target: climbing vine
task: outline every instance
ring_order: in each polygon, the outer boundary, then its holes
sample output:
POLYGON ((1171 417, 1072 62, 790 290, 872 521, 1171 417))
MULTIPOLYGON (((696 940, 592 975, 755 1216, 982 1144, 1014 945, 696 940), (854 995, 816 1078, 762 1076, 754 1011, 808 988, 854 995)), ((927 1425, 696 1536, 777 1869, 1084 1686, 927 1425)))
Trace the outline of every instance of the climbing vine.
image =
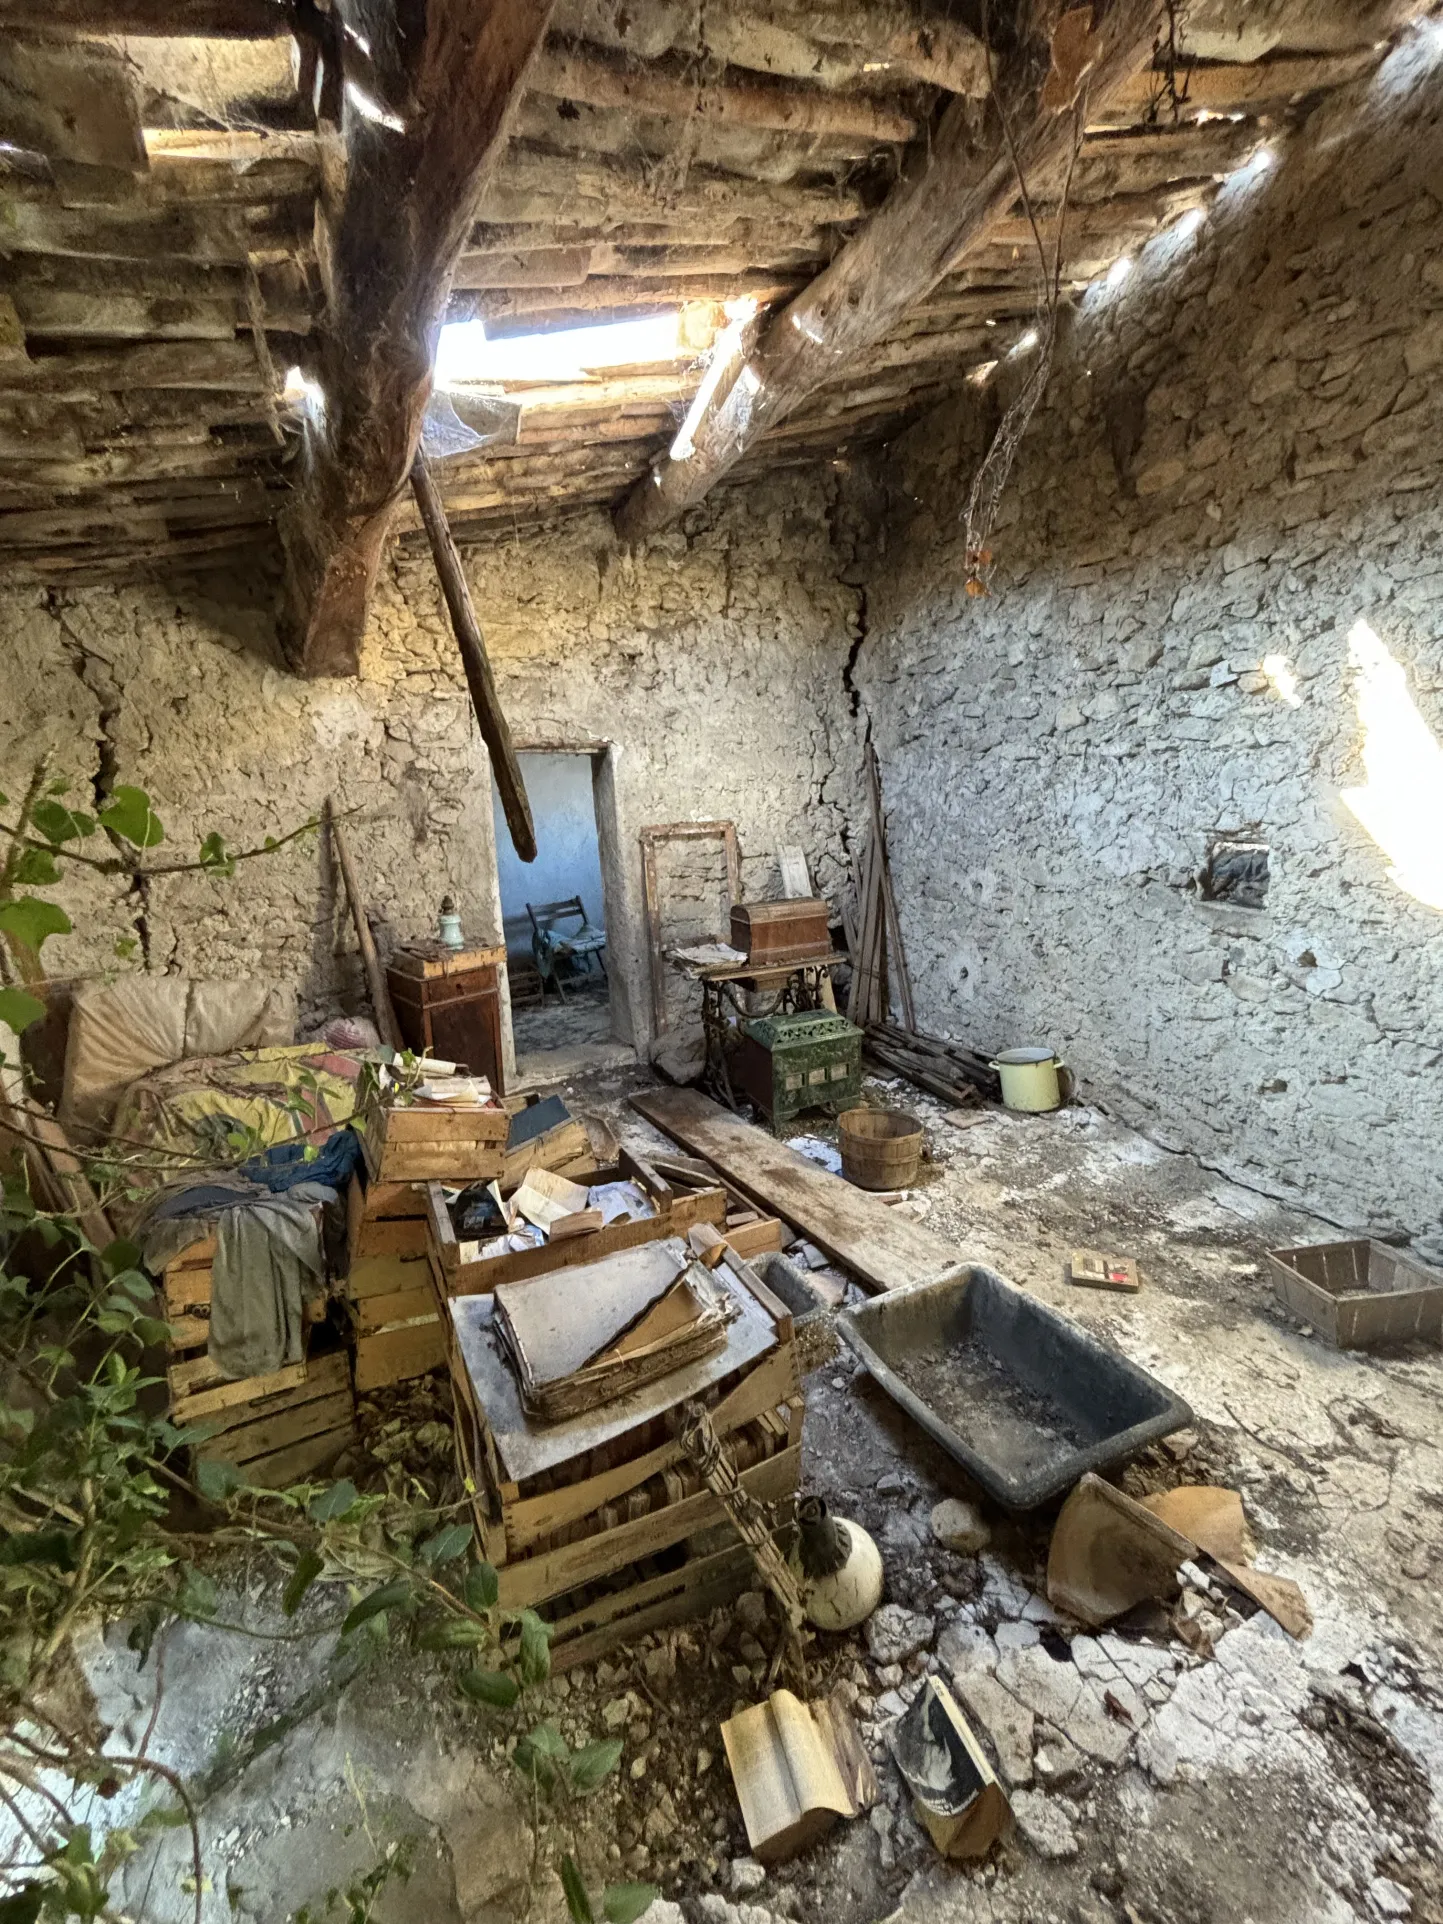
MULTIPOLYGON (((274 1634, 223 1620, 216 1574, 234 1552, 266 1557, 280 1585, 280 1611, 299 1637, 336 1636, 335 1667, 343 1679, 390 1640, 436 1655, 451 1668, 458 1693, 484 1717, 523 1711, 526 1694, 550 1675, 549 1628, 534 1611, 501 1607, 498 1572, 479 1556, 464 1498, 447 1505, 360 1490, 350 1479, 259 1490, 234 1465, 189 1454, 212 1433, 205 1423, 180 1428, 154 1408, 165 1381, 147 1365, 171 1334, 133 1242, 95 1238, 96 1212, 45 1207, 13 1152, 0 1180, 0 1825, 9 1835, 0 1875, 0 1924, 115 1917, 110 1887, 124 1863, 171 1826, 189 1831, 191 1868, 185 1882, 199 1923, 206 1884, 195 1788, 147 1752, 159 1707, 165 1631, 176 1620, 208 1621, 221 1633, 274 1634), (125 1620, 136 1665, 156 1670, 156 1712, 140 1746, 128 1752, 100 1724, 73 1645, 81 1626, 125 1620), (318 1583, 346 1585, 345 1607, 321 1619, 306 1599, 318 1583), (98 1799, 127 1820, 94 1825, 77 1814, 98 1799)), ((17 1033, 44 1017, 42 946, 73 928, 63 909, 34 891, 59 882, 66 862, 111 876, 207 872, 219 878, 314 831, 316 822, 233 853, 218 832, 206 835, 194 860, 154 860, 166 834, 144 790, 116 786, 96 814, 69 807, 66 784, 40 764, 2 833, 9 839, 0 870, 0 1020, 17 1033), (110 854, 91 852, 98 835, 109 838, 110 854)), ((515 1743, 514 1763, 538 1809, 542 1799, 564 1803, 595 1790, 618 1766, 620 1740, 570 1746, 551 1722, 539 1722, 515 1743)), ((346 1890, 329 1893, 325 1909, 365 1924, 385 1884, 408 1870, 405 1848, 391 1844, 346 1890)), ((655 1897, 650 1886, 612 1886, 600 1901, 609 1924, 631 1924, 655 1897)), ((560 1871, 573 1918, 592 1919, 590 1899, 569 1857, 560 1871)), ((32 1141, 28 1101, 3 1122, 6 1145, 32 1141)), ((115 1158, 82 1164, 104 1193, 118 1180, 115 1158)))

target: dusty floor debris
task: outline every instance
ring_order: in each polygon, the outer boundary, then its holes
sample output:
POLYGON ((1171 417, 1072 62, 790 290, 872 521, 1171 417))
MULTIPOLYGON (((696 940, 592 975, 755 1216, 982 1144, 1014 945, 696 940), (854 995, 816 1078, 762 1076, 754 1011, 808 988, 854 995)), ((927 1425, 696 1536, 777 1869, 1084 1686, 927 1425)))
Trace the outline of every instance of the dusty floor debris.
MULTIPOLYGON (((1435 1585, 1409 1573, 1443 1554, 1436 1413, 1443 1366, 1436 1352, 1343 1356, 1280 1315, 1257 1264, 1261 1248, 1318 1227, 1081 1107, 1034 1120, 997 1113, 955 1138, 930 1110, 929 1220, 1046 1299, 1063 1292, 1058 1251, 1121 1231, 1154 1280, 1139 1297, 1088 1297, 1080 1314, 1188 1397, 1197 1423, 1129 1468, 1123 1483, 1136 1496, 1202 1481, 1241 1489, 1263 1564, 1300 1582, 1316 1614, 1313 1636, 1299 1644, 1234 1592, 1196 1572, 1211 1657, 1180 1641, 1159 1611, 1092 1634, 1065 1626, 1043 1595, 1049 1519, 985 1511, 990 1542, 978 1551, 950 1549, 933 1523, 938 1506, 971 1500, 956 1471, 849 1360, 830 1363, 807 1379, 806 1482, 875 1535, 888 1567, 888 1602, 862 1631, 812 1646, 823 1686, 848 1700, 882 1783, 878 1809, 772 1873, 752 1861, 721 1751, 719 1722, 756 1696, 776 1627, 762 1593, 545 1685, 538 1704, 571 1736, 619 1734, 626 1745, 620 1773, 577 1813, 577 1855, 590 1872, 652 1879, 688 1923, 939 1923, 950 1918, 1199 1924, 1248 1916, 1262 1924, 1443 1917, 1443 1683, 1435 1664, 1440 1608, 1435 1585), (1015 1839, 972 1870, 940 1865, 885 1750, 884 1733, 931 1673, 948 1683, 990 1752, 1018 1819, 1015 1839)), ((209 1784, 202 1829, 226 1882, 205 1896, 205 1918, 275 1918, 277 1901, 310 1902, 389 1844, 405 1845, 413 1870, 384 1889, 374 1916, 511 1924, 525 1915, 534 1813, 507 1766, 505 1727, 459 1700, 441 1658, 391 1656, 338 1689, 323 1633, 272 1644, 186 1624, 168 1636, 153 1751, 209 1784)), ((362 1402, 360 1451, 389 1479, 446 1474, 446 1418, 425 1383, 362 1402)), ((90 1658, 106 1714, 134 1742, 151 1716, 154 1686, 114 1632, 90 1658)), ((155 1918, 188 1916, 182 1842, 172 1833, 128 1868, 127 1895, 148 1887, 155 1918)), ((651 1135, 620 1106, 630 1075, 590 1084, 584 1097, 638 1144, 651 1135)), ((561 1917, 543 1835, 532 1917, 561 1917)), ((319 1586, 306 1608, 326 1622, 338 1603, 319 1586)), ((257 1575, 252 1609, 270 1596, 257 1575)))

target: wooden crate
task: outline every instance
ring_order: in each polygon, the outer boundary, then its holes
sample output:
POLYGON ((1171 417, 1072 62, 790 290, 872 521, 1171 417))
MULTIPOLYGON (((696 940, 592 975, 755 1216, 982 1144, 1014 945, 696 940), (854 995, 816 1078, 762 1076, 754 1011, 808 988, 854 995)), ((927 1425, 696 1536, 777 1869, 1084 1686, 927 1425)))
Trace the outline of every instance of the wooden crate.
POLYGON ((392 1183, 438 1180, 464 1182, 496 1180, 503 1175, 510 1118, 500 1106, 456 1108, 437 1105, 374 1107, 367 1111, 363 1136, 367 1167, 373 1182, 392 1183))
POLYGON ((616 1166, 596 1171, 587 1179, 594 1184, 626 1179, 635 1180, 652 1201, 657 1214, 640 1222, 617 1223, 592 1233, 486 1259, 464 1262, 440 1183, 425 1185, 429 1245, 443 1297, 492 1292, 499 1283, 524 1280, 595 1260, 657 1239, 684 1234, 694 1224, 704 1222, 720 1227, 726 1219, 726 1195, 720 1186, 683 1194, 662 1181, 648 1165, 622 1150, 616 1166))
MULTIPOLYGON (((687 1465, 680 1468, 680 1446, 668 1442, 595 1477, 582 1477, 574 1490, 510 1497, 498 1483, 484 1445, 476 1450, 477 1426, 459 1391, 456 1433, 475 1492, 473 1509, 484 1554, 498 1569, 501 1605, 512 1609, 552 1602, 583 1585, 596 1582, 705 1533, 730 1527, 722 1504, 687 1465), (608 1501, 539 1537, 530 1536, 541 1516, 557 1516, 594 1497, 596 1484, 627 1485, 608 1501), (512 1541, 531 1545, 522 1555, 510 1554, 512 1541)), ((799 1388, 793 1397, 747 1422, 732 1421, 726 1432, 728 1451, 742 1464, 741 1483, 758 1501, 775 1502, 794 1495, 799 1485, 803 1405, 799 1388)))
MULTIPOLYGON (((731 1529, 725 1510, 686 1459, 674 1434, 675 1407, 661 1394, 646 1419, 613 1435, 602 1424, 599 1442, 520 1482, 507 1481, 498 1444, 461 1351, 452 1303, 446 1321, 456 1415, 457 1461, 469 1485, 481 1549, 498 1570, 502 1605, 536 1607, 553 1622, 555 1665, 582 1662, 661 1624, 701 1614, 756 1581, 752 1560, 731 1529)), ((698 1393, 740 1471, 743 1484, 760 1502, 786 1502, 798 1489, 804 1405, 790 1318, 758 1281, 751 1315, 776 1334, 769 1347, 698 1393)), ((736 1271, 750 1290, 755 1280, 743 1264, 736 1271)))
POLYGON ((347 1241, 350 1261, 373 1256, 407 1256, 425 1253, 427 1246, 425 1189, 419 1184, 392 1182, 373 1182, 368 1185, 353 1177, 347 1196, 347 1241))
POLYGON ((372 1331, 357 1331, 355 1375, 357 1392, 365 1392, 424 1375, 446 1365, 446 1342, 441 1318, 435 1311, 429 1286, 423 1295, 427 1313, 398 1320, 372 1331))
POLYGON ((671 1624, 699 1618, 759 1584, 756 1567, 746 1545, 735 1543, 717 1552, 701 1544, 682 1544, 676 1554, 636 1563, 601 1584, 591 1585, 552 1602, 541 1612, 551 1624, 551 1663, 554 1674, 593 1661, 649 1632, 671 1624))
MULTIPOLYGON (((227 1379, 207 1354, 216 1239, 212 1235, 188 1246, 164 1270, 159 1288, 166 1318, 173 1332, 166 1368, 171 1420, 179 1426, 216 1418, 219 1414, 260 1398, 298 1388, 307 1380, 304 1360, 263 1376, 227 1379)), ((316 1295, 303 1306, 307 1328, 323 1319, 325 1311, 324 1287, 317 1284, 316 1295)))
POLYGON ((367 1191, 354 1181, 348 1200, 351 1260, 344 1288, 353 1312, 356 1341, 355 1379, 357 1391, 364 1392, 427 1373, 445 1363, 445 1341, 430 1270, 424 1189, 408 1184, 373 1183, 367 1191))
POLYGON ((1359 1349, 1419 1340, 1436 1344, 1443 1340, 1443 1273, 1425 1266, 1408 1253, 1364 1238, 1287 1248, 1266 1253, 1277 1297, 1288 1311, 1315 1326, 1336 1348, 1359 1349))
MULTIPOLYGON (((243 1471, 247 1482, 271 1488, 306 1479, 328 1465, 355 1440, 354 1402, 349 1361, 343 1350, 307 1360, 298 1383, 282 1389, 266 1391, 216 1411, 205 1419, 215 1433, 193 1447, 195 1461, 221 1460, 233 1463, 243 1471)), ((276 1379, 247 1379, 252 1385, 276 1379)))

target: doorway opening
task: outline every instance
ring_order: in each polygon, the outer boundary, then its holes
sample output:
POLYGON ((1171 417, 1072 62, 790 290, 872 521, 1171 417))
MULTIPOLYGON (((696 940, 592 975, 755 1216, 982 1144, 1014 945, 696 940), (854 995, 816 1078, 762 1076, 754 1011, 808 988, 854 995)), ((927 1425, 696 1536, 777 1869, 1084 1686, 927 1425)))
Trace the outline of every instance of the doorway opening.
POLYGON ((517 1087, 557 1080, 628 1054, 615 1044, 607 910, 595 789, 605 754, 550 749, 522 752, 518 758, 535 825, 538 851, 534 863, 522 863, 513 848, 493 781, 493 805, 499 889, 507 954, 517 1087))

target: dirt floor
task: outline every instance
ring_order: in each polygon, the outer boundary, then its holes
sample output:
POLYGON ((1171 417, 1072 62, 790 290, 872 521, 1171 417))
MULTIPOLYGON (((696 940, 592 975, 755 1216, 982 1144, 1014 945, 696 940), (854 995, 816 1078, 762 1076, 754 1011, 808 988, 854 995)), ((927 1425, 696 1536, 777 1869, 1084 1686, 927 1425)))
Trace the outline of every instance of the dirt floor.
MULTIPOLYGON (((845 1694, 877 1766, 883 1794, 871 1816, 842 1826, 796 1862, 765 1873, 750 1857, 719 1736, 719 1720, 760 1696, 777 1629, 761 1593, 544 1686, 526 1718, 550 1716, 571 1739, 617 1734, 626 1744, 617 1778, 575 1806, 530 1803, 506 1757, 522 1724, 459 1699, 450 1658, 390 1651, 348 1679, 331 1658, 344 1594, 316 1586, 298 1626, 283 1623, 269 1570, 231 1572, 234 1612, 287 1642, 182 1624, 170 1632, 151 1753, 183 1770, 200 1795, 209 1879, 204 1919, 326 1917, 326 1891, 395 1851, 410 1873, 390 1879, 370 1914, 378 1923, 511 1924, 566 1915, 553 1865, 572 1848, 591 1886, 644 1877, 664 1892, 650 1924, 875 1924, 979 1920, 992 1924, 1344 1924, 1407 1917, 1443 1924, 1443 1602, 1443 1355, 1417 1347, 1382 1356, 1340 1355, 1277 1309, 1264 1250, 1337 1231, 1226 1181, 1082 1105, 1037 1119, 997 1112, 963 1130, 903 1084, 870 1084, 869 1099, 913 1108, 926 1122, 931 1156, 907 1210, 1152 1372, 1192 1405, 1193 1424, 1131 1465, 1121 1480, 1136 1495, 1188 1481, 1220 1481, 1242 1491, 1260 1566, 1296 1579, 1315 1617, 1311 1637, 1297 1643, 1237 1593, 1196 1573, 1186 1642, 1155 1605, 1091 1635, 1057 1618, 1043 1596, 1051 1511, 1013 1519, 981 1502, 981 1552, 944 1548, 931 1521, 942 1498, 978 1499, 962 1472, 840 1351, 806 1378, 805 1483, 875 1536, 886 1564, 888 1606, 863 1634, 813 1639, 808 1688, 845 1694), (917 1825, 883 1738, 930 1670, 951 1683, 1009 1787, 1018 1830, 979 1865, 945 1864, 917 1825), (1082 1291, 1063 1281, 1064 1261, 1080 1245, 1135 1257, 1145 1281, 1136 1297, 1082 1291)), ((445 1392, 428 1381, 364 1401, 362 1470, 371 1480, 441 1489, 452 1464, 445 1392)), ((131 1860, 124 1890, 130 1914, 167 1922, 193 1916, 185 1840, 172 1832, 131 1860)), ((153 1712, 155 1675, 137 1674, 121 1628, 90 1652, 90 1668, 118 1741, 136 1742, 153 1712)), ((593 1078, 568 1092, 635 1146, 660 1142, 623 1100, 644 1078, 635 1069, 593 1078)))
POLYGON ((512 1010, 513 1033, 518 1057, 609 1040, 611 1023, 608 987, 603 982, 572 985, 564 1003, 552 989, 542 1002, 512 1010))

